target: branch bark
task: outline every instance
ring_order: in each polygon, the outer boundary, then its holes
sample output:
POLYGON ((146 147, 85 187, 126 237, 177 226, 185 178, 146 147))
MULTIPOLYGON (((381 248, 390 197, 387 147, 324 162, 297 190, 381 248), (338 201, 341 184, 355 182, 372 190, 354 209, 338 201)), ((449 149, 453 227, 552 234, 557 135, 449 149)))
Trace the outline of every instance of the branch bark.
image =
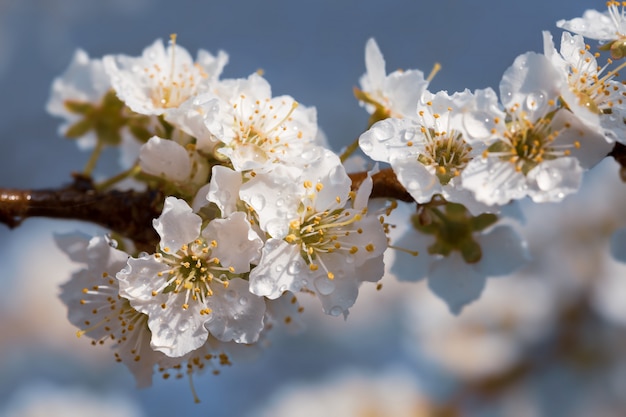
POLYGON ((86 221, 103 226, 133 240, 141 251, 146 247, 154 248, 158 236, 152 226, 152 219, 159 216, 164 197, 160 192, 153 190, 144 192, 111 190, 105 192, 97 191, 89 178, 75 174, 73 184, 57 189, 30 190, 8 189, 0 189, 0 222, 11 228, 17 227, 26 219, 32 217, 43 217, 86 221))
MULTIPOLYGON (((160 191, 148 190, 144 192, 111 190, 107 191, 97 191, 90 178, 74 174, 73 184, 57 189, 27 190, 13 189, 0 189, 0 222, 13 229, 30 217, 42 217, 85 221, 100 225, 134 241, 139 250, 153 250, 158 242, 158 236, 152 226, 152 220, 160 215, 165 196, 160 191)), ((391 169, 384 169, 373 176, 374 185, 371 197, 395 198, 404 201, 414 201, 402 186, 391 169)), ((350 174, 353 189, 357 189, 366 177, 366 171, 350 174)))

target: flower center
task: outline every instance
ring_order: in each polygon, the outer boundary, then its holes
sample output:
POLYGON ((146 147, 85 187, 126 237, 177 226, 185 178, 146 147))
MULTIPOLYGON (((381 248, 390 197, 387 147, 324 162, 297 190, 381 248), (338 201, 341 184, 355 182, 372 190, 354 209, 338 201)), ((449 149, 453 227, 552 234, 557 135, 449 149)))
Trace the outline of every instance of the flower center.
MULTIPOLYGON (((298 105, 294 100, 289 107, 287 101, 282 100, 279 105, 273 100, 269 99, 252 101, 242 93, 239 103, 233 104, 234 115, 233 120, 235 131, 235 136, 231 146, 237 148, 241 151, 245 150, 252 154, 254 160, 259 160, 263 162, 269 159, 269 154, 279 153, 283 154, 287 152, 289 139, 285 135, 289 130, 287 123, 292 121, 292 115, 298 105)), ((296 137, 300 140, 303 136, 302 131, 296 129, 296 137)))
MULTIPOLYGON (((338 251, 353 255, 361 249, 371 252, 375 249, 371 243, 359 247, 351 237, 354 234, 362 234, 364 230, 355 227, 355 223, 361 221, 364 211, 337 208, 317 212, 312 205, 301 204, 301 217, 289 223, 289 233, 284 240, 289 243, 300 246, 300 253, 312 272, 316 271, 321 266, 329 279, 334 279, 335 274, 327 268, 322 258, 324 254, 329 254, 338 251)), ((306 197, 312 201, 316 197, 315 192, 321 191, 323 187, 321 183, 317 183, 312 194, 306 197)), ((312 184, 308 181, 304 181, 304 188, 313 189, 312 184)), ((338 203, 341 198, 337 197, 338 203)))
MULTIPOLYGON (((206 298, 214 295, 210 284, 218 283, 226 288, 234 271, 232 267, 223 267, 218 258, 211 255, 211 249, 217 247, 217 241, 206 242, 202 239, 198 239, 184 246, 176 253, 171 253, 167 247, 160 253, 155 254, 156 259, 170 267, 169 271, 159 272, 158 276, 165 276, 165 282, 156 290, 152 292, 153 296, 172 292, 176 294, 185 293, 184 302, 181 307, 188 310, 190 301, 205 303, 206 298)), ((201 310, 200 314, 210 314, 210 309, 206 308, 201 310)))
POLYGON ((448 184, 451 179, 459 175, 462 170, 466 167, 471 158, 470 154, 472 147, 467 144, 460 133, 453 130, 447 134, 444 132, 437 132, 432 129, 422 128, 422 133, 426 136, 425 153, 418 155, 418 161, 424 165, 434 167, 436 175, 442 185, 448 184))
MULTIPOLYGON (((450 126, 450 115, 452 112, 452 107, 447 107, 447 114, 443 117, 432 109, 433 101, 427 101, 427 110, 430 114, 430 119, 425 118, 425 110, 420 110, 418 114, 421 120, 421 133, 424 140, 424 151, 418 156, 417 160, 424 165, 434 168, 436 175, 442 185, 448 184, 451 179, 459 175, 472 158, 470 154, 472 147, 466 143, 462 136, 462 134, 450 126)), ((412 141, 407 144, 412 147, 412 141)))
POLYGON ((149 67, 144 68, 150 87, 150 95, 154 106, 158 108, 173 108, 177 107, 196 93, 199 81, 208 77, 208 74, 204 71, 200 65, 196 63, 192 65, 185 63, 177 65, 176 60, 176 35, 172 33, 168 52, 170 60, 170 65, 169 70, 162 68, 156 63, 149 67))
POLYGON ((618 71, 626 66, 626 62, 614 69, 609 71, 605 75, 601 77, 601 75, 604 71, 612 62, 610 58, 604 68, 596 67, 596 63, 586 49, 580 49, 579 52, 582 58, 577 67, 572 67, 571 71, 568 75, 568 81, 570 88, 577 98, 580 105, 586 108, 593 113, 597 114, 610 113, 612 107, 616 104, 622 104, 624 93, 623 89, 613 80, 618 74, 618 71))
POLYGON ((496 142, 483 152, 483 157, 494 156, 515 165, 515 170, 527 175, 529 171, 545 160, 550 160, 570 155, 572 147, 579 148, 580 144, 577 140, 572 144, 557 145, 553 143, 560 133, 559 129, 554 131, 551 125, 553 114, 541 118, 534 123, 527 119, 525 113, 516 114, 516 108, 512 108, 512 121, 507 124, 509 128, 503 133, 504 139, 496 142))

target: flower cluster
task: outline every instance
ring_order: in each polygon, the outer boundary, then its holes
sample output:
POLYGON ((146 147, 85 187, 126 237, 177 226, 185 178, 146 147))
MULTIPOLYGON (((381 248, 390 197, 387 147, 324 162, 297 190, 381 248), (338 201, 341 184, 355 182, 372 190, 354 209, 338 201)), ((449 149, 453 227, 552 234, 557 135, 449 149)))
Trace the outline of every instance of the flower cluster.
POLYGON ((384 223, 377 214, 368 212, 371 177, 356 191, 338 156, 323 146, 323 138, 318 133, 315 109, 302 106, 290 96, 273 96, 269 83, 257 72, 244 79, 219 79, 228 55, 199 51, 196 60, 172 38, 169 47, 158 41, 147 47, 139 58, 122 55, 91 59, 79 50, 66 73, 54 83, 48 109, 67 120, 60 132, 95 151, 87 173, 94 169, 98 154, 103 147, 122 144, 122 161, 131 161, 126 172, 100 185, 103 189, 117 186, 120 179, 129 179, 135 188, 159 189, 165 195, 160 216, 152 222, 159 239, 157 246, 136 248, 120 236, 106 237, 63 236, 58 239, 60 247, 75 261, 85 265, 63 288, 61 297, 68 306, 70 321, 97 344, 112 341, 116 359, 128 365, 140 385, 149 385, 155 367, 167 378, 173 371, 179 375, 225 364, 245 346, 257 345, 274 322, 292 326, 301 309, 293 293, 304 292, 317 295, 326 314, 347 316, 363 281, 378 282, 383 274, 383 253, 387 246, 384 223))
POLYGON ((384 274, 383 258, 392 228, 399 224, 406 234, 391 246, 399 250, 393 270, 404 280, 427 279, 431 290, 445 301, 455 315, 481 294, 487 277, 511 274, 528 260, 528 250, 517 229, 524 218, 515 202, 528 197, 535 203, 558 202, 578 190, 583 173, 604 158, 617 143, 626 145, 626 85, 617 79, 623 65, 599 64, 600 53, 592 54, 582 35, 599 39, 615 60, 626 56, 623 13, 610 1, 608 15, 589 11, 583 18, 557 24, 578 34, 563 33, 558 51, 549 33, 543 33, 544 53, 527 52, 517 57, 501 78, 499 94, 490 88, 450 93, 429 91, 431 77, 416 70, 386 72, 384 57, 373 38, 365 46, 365 72, 354 95, 370 115, 368 129, 340 157, 327 148, 318 127, 315 108, 303 106, 290 96, 273 96, 269 83, 259 72, 238 80, 220 78, 229 56, 200 50, 195 59, 172 37, 168 46, 158 39, 139 56, 111 55, 95 60, 79 50, 64 75, 54 81, 48 111, 65 119, 59 132, 93 153, 83 173, 90 177, 104 147, 119 146, 125 171, 95 186, 104 191, 123 186, 160 193, 159 214, 152 224, 158 238, 152 245, 133 241, 132 233, 101 237, 59 236, 59 246, 75 261, 84 265, 63 287, 61 297, 68 307, 70 321, 97 344, 111 341, 116 359, 130 367, 140 385, 149 385, 155 367, 165 378, 230 364, 230 358, 264 340, 269 329, 280 323, 292 326, 301 309, 294 294, 305 293, 317 297, 325 314, 347 317, 363 282, 378 282, 384 274), (405 206, 390 215, 399 206, 395 200, 369 203, 379 165, 365 166, 357 187, 342 163, 358 147, 374 161, 389 164, 399 183, 417 206, 405 206), (408 261, 403 256, 418 249, 421 255, 408 261))
MULTIPOLYGON (((626 144, 626 86, 617 77, 624 64, 612 68, 613 62, 610 57, 605 65, 599 64, 600 53, 593 54, 581 35, 563 33, 559 49, 555 48, 551 35, 544 31, 544 50, 542 54, 530 52, 518 56, 502 76, 498 94, 490 88, 452 93, 428 91, 428 82, 422 78, 412 83, 413 91, 405 88, 398 92, 399 79, 417 74, 414 70, 385 75, 384 60, 375 42, 371 39, 366 46, 366 68, 357 97, 365 103, 374 123, 358 138, 361 151, 374 160, 390 164, 399 181, 418 205, 418 212, 413 215, 413 227, 398 244, 429 253, 406 267, 403 276, 414 281, 428 276, 430 288, 447 301, 451 311, 459 312, 463 306, 479 296, 487 276, 508 274, 525 263, 527 252, 518 234, 508 225, 494 225, 509 215, 515 202, 526 197, 537 203, 558 202, 579 189, 583 173, 604 158, 616 144, 626 144), (413 103, 411 111, 407 111, 406 103, 413 103)), ((624 39, 624 19, 617 2, 608 2, 608 14, 588 11, 584 17, 570 22, 560 21, 559 26, 607 42, 599 49, 610 50, 614 59, 621 58, 624 39)))

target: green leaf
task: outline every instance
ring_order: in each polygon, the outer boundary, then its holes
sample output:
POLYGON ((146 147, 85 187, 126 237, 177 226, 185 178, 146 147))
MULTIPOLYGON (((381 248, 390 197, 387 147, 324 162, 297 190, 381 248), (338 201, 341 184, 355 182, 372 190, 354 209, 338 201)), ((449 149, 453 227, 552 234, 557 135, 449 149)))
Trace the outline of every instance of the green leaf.
POLYGON ((69 127, 65 133, 66 138, 75 139, 79 138, 83 136, 93 129, 93 124, 91 120, 87 119, 82 119, 69 127))
POLYGON ((93 104, 88 102, 82 102, 71 100, 64 101, 64 105, 67 110, 72 113, 84 115, 91 113, 94 109, 93 104))

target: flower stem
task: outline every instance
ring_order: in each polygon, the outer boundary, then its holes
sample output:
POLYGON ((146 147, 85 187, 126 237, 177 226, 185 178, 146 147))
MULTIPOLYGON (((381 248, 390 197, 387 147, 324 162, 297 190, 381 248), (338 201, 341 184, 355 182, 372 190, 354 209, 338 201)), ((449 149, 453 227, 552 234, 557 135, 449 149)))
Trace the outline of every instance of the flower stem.
POLYGON ((105 190, 117 183, 129 177, 135 176, 141 172, 141 168, 137 163, 130 168, 96 185, 94 188, 100 191, 105 190))
POLYGON ((103 149, 104 145, 103 141, 98 140, 94 149, 83 171, 83 175, 90 178, 92 173, 95 168, 97 162, 103 149))

